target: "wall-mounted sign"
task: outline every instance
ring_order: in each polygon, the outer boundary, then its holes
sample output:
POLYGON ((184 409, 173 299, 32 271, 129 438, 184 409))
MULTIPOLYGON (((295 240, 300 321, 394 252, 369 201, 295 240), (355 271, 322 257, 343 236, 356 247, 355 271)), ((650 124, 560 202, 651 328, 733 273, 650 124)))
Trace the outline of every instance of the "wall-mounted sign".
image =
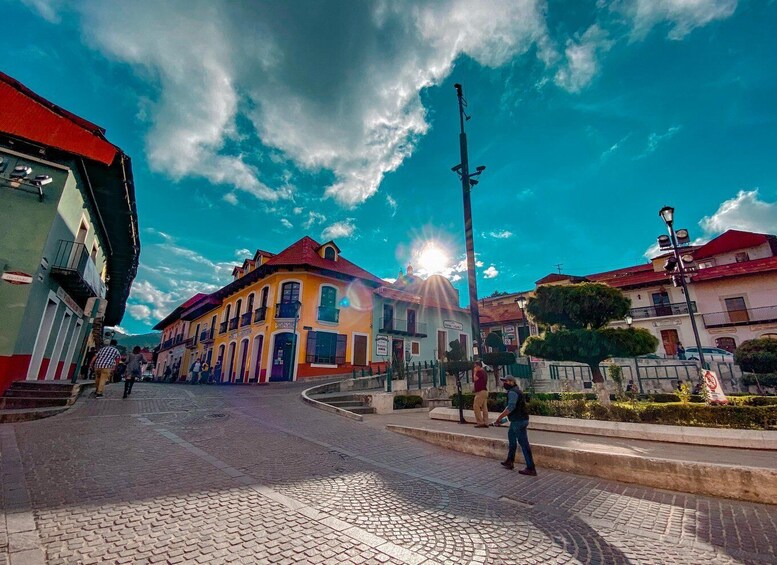
POLYGON ((376 338, 376 354, 379 356, 388 356, 389 352, 389 345, 390 341, 388 336, 384 335, 377 335, 376 338))
POLYGON ((462 331, 463 329, 463 324, 457 321, 451 320, 444 320, 443 323, 443 327, 447 329, 450 329, 462 331))
POLYGON ((0 275, 1 279, 11 284, 18 285, 31 284, 33 281, 33 277, 27 273, 15 271, 8 271, 10 272, 5 272, 0 275))
POLYGON ((515 332, 515 327, 512 325, 506 325, 508 326, 504 326, 504 329, 505 333, 510 334, 516 333, 515 332))
POLYGON ((67 307, 73 311, 78 317, 82 317, 84 313, 80 306, 61 288, 58 288, 56 293, 57 297, 65 303, 67 307))

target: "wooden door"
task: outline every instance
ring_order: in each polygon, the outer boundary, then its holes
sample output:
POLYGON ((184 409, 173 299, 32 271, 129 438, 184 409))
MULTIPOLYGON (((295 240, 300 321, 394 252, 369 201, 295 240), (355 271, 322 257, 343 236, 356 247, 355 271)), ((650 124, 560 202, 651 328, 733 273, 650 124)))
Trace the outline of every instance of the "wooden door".
POLYGON ((360 366, 367 365, 367 336, 359 335, 354 335, 353 365, 360 366))
POLYGON ((664 349, 667 356, 673 356, 677 354, 677 345, 679 341, 677 330, 673 329, 667 330, 661 330, 661 337, 664 349))

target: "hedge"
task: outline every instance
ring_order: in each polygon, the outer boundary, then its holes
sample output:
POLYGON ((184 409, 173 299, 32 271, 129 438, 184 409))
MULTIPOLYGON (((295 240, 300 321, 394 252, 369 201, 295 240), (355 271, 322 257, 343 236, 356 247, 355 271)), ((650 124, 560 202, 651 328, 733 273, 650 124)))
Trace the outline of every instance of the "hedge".
POLYGON ((757 386, 756 378, 762 387, 777 388, 777 373, 756 374, 750 373, 745 373, 741 379, 741 383, 745 386, 757 386))
MULTIPOLYGON (((527 406, 530 414, 535 415, 611 421, 705 427, 714 427, 748 429, 777 429, 777 397, 738 397, 737 402, 726 406, 718 406, 696 403, 616 402, 609 406, 581 398, 569 401, 543 400, 534 395, 529 395, 527 406)), ((488 402, 489 412, 501 412, 506 405, 506 393, 490 393, 488 402)), ((471 409, 474 399, 474 394, 463 394, 463 405, 464 409, 471 409)), ((453 406, 458 407, 457 395, 451 396, 453 406)))
POLYGON ((413 395, 398 395, 394 397, 393 404, 393 408, 396 410, 416 408, 422 406, 423 400, 421 396, 413 395))

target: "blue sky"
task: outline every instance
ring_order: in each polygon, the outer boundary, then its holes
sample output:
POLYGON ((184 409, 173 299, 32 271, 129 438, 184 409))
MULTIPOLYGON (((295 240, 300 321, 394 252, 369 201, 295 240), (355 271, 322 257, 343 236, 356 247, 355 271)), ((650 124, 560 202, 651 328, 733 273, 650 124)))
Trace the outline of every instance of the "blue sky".
POLYGON ((231 266, 258 248, 276 252, 307 234, 319 240, 334 237, 346 257, 379 276, 391 278, 410 261, 421 272, 439 271, 451 278, 466 302, 461 188, 450 168, 459 162, 455 82, 462 82, 472 118, 467 124, 471 164, 488 166, 472 196, 480 295, 526 289, 560 263, 565 273, 586 274, 640 263, 663 226, 656 212, 665 204, 676 206, 677 222, 704 240, 730 227, 777 233, 777 2, 729 0, 500 1, 259 3, 253 2, 0 0, 7 23, 0 39, 2 70, 56 103, 106 128, 108 137, 133 158, 142 240, 141 265, 122 327, 142 333, 195 291, 212 291, 229 280, 231 266))

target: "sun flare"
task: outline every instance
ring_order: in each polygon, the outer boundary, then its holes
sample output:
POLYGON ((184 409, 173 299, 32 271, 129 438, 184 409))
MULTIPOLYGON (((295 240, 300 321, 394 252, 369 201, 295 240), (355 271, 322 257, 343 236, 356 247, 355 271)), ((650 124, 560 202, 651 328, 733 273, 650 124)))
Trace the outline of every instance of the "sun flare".
POLYGON ((429 241, 424 244, 418 254, 417 261, 417 265, 420 270, 427 274, 439 274, 445 272, 450 266, 450 259, 447 253, 437 242, 429 241))

